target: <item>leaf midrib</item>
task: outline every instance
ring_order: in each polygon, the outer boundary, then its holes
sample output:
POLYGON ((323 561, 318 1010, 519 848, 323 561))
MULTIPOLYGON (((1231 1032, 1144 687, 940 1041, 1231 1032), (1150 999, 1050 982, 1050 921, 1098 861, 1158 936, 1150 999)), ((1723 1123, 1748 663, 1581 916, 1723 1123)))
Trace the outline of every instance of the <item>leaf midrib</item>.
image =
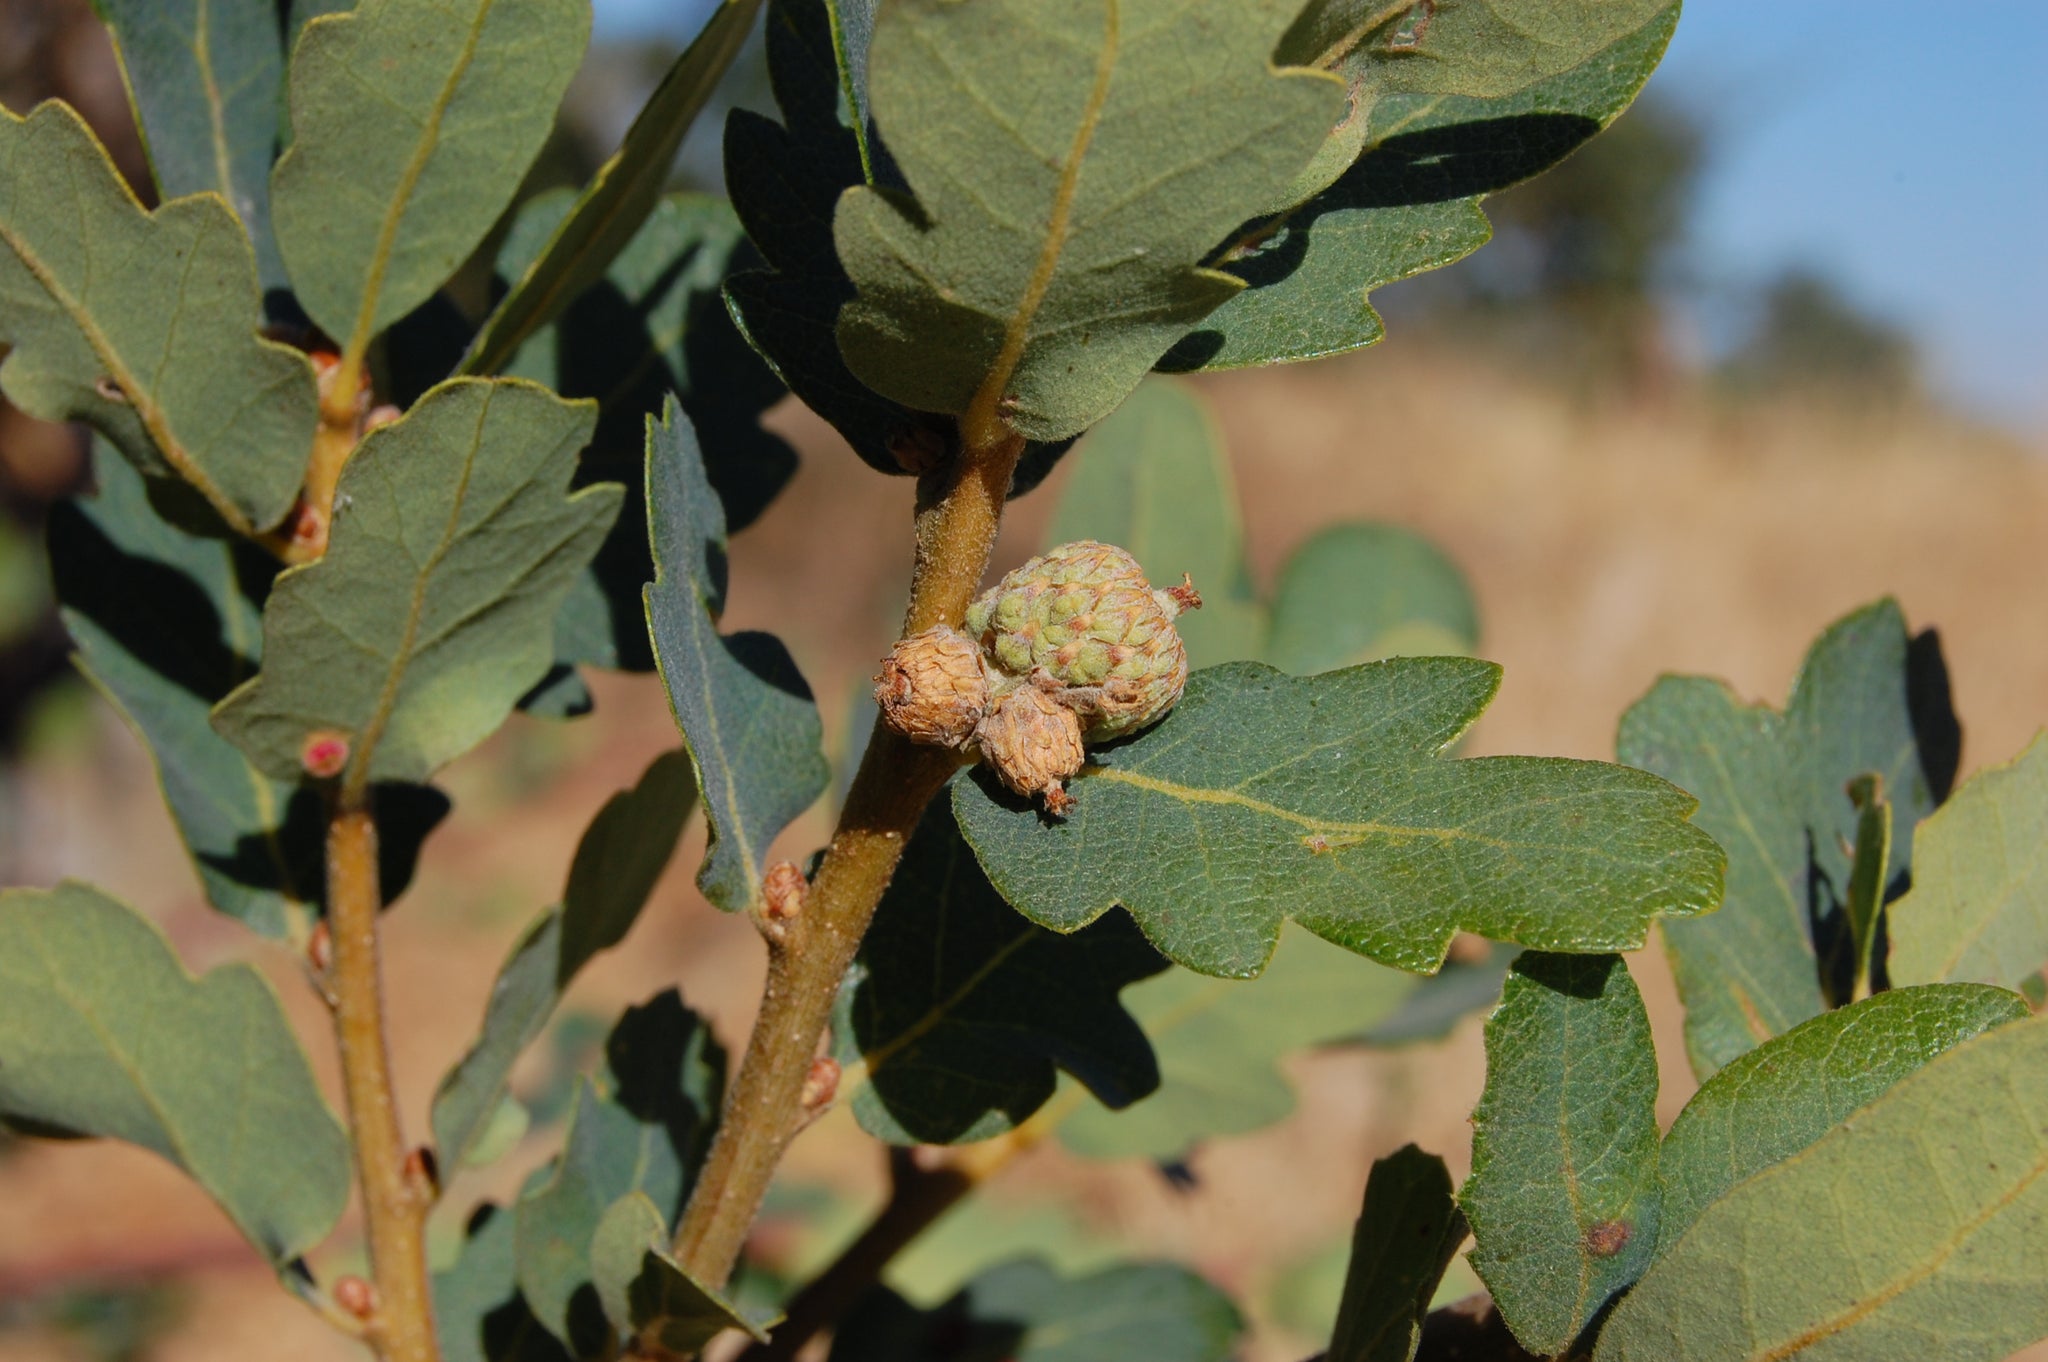
MULTIPOLYGON (((481 33, 497 0, 482 0, 465 36, 462 52, 429 108, 413 152, 388 203, 366 274, 360 307, 344 358, 363 355, 373 334, 376 311, 400 225, 411 202, 412 194, 439 141, 440 125, 460 83, 474 60, 481 33)), ((351 11, 347 18, 356 21, 359 15, 351 11)))
POLYGON ((1040 255, 1004 331, 1003 341, 988 373, 969 404, 962 426, 972 443, 991 443, 997 431, 1008 428, 1000 419, 1002 403, 1028 343, 1031 325, 1052 283, 1066 240, 1083 162, 1100 123, 1120 50, 1121 0, 1104 0, 1104 37, 1092 85, 1054 190, 1040 255))

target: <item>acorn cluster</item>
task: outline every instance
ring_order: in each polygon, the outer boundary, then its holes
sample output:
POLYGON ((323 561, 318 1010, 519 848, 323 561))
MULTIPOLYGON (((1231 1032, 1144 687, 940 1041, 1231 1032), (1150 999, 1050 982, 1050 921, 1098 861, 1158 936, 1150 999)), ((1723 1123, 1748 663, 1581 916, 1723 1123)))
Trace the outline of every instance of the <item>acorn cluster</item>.
POLYGON ((1121 549, 1090 540, 1061 545, 1012 571, 968 608, 964 630, 940 625, 900 641, 883 662, 874 693, 888 726, 915 742, 974 753, 1015 793, 1042 798, 1047 813, 1062 817, 1073 803, 1063 783, 1082 768, 1085 745, 1111 740, 1157 721, 1179 700, 1187 678, 1186 650, 1173 622, 1181 612, 1202 604, 1190 581, 1164 590, 1152 588, 1134 558, 1121 549))

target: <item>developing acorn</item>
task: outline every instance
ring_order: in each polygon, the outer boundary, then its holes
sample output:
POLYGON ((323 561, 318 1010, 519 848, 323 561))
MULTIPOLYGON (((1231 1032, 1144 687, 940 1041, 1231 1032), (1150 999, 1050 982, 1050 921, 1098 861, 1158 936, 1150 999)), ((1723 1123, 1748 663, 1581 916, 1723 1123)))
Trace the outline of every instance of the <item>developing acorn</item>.
POLYGON ((1163 716, 1181 697, 1188 673, 1186 650, 1173 622, 1185 610, 1199 608, 1202 600, 1189 581, 1165 590, 1152 588, 1135 559, 1123 549, 1094 541, 1079 541, 1056 547, 1008 574, 967 609, 966 626, 1000 674, 994 685, 1028 679, 1053 694, 1079 717, 1086 741, 1101 742, 1146 726, 1163 716))
POLYGON ((874 694, 889 727, 916 742, 976 753, 1014 793, 1041 798, 1048 813, 1062 816, 1073 804, 1063 784, 1083 766, 1083 744, 1107 741, 1157 721, 1178 701, 1187 681, 1187 655, 1173 620, 1202 603, 1190 581, 1162 590, 1151 587, 1134 558, 1122 549, 1090 540, 1057 547, 1010 572, 966 611, 966 632, 940 625, 899 642, 884 661, 874 694))
POLYGON ((990 684, 980 649, 966 634, 943 624, 897 642, 882 663, 882 671, 875 679, 874 697, 889 727, 914 742, 956 749, 966 748, 991 705, 990 684))

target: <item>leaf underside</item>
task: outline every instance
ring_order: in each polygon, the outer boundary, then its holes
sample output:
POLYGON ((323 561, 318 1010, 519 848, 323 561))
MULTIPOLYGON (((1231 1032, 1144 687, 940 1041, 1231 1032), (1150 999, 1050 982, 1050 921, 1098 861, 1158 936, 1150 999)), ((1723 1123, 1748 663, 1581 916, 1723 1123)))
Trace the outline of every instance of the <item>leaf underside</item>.
POLYGON ((197 979, 186 972, 159 929, 87 884, 67 882, 52 890, 12 890, 0 896, 0 1118, 51 1130, 122 1139, 165 1156, 199 1182, 273 1266, 281 1268, 327 1235, 339 1220, 350 1192, 349 1145, 269 984, 249 964, 224 965, 197 979))
POLYGON ((213 722, 263 772, 283 780, 299 775, 304 744, 316 732, 338 733, 352 745, 347 781, 420 780, 494 731, 552 660, 552 620, 573 579, 593 557, 618 512, 621 490, 608 484, 567 493, 577 453, 589 436, 594 412, 523 381, 458 379, 435 388, 399 421, 371 432, 351 457, 340 480, 329 547, 322 560, 281 573, 265 611, 265 668, 221 703, 213 722))
POLYGON ((869 106, 912 195, 857 185, 838 200, 833 238, 858 295, 838 316, 840 352, 865 384, 912 409, 963 415, 990 383, 1012 428, 1030 438, 1050 441, 1076 435, 1115 408, 1170 346, 1243 286, 1239 280, 1199 267, 1218 239, 1285 189, 1343 114, 1343 84, 1319 72, 1274 69, 1268 59, 1278 32, 1270 9, 1186 0, 909 0, 880 10, 868 58, 869 106))
POLYGON ((1857 819, 1846 783, 1865 772, 1881 775, 1897 828, 1884 881, 1896 885, 1909 869, 1913 838, 1903 834, 1932 811, 1936 801, 1924 772, 1905 622, 1896 604, 1887 600, 1859 610, 1830 627, 1807 654, 1784 713, 1741 703, 1722 683, 1699 677, 1665 677, 1623 716, 1618 743, 1620 760, 1665 776, 1701 799, 1697 822, 1729 852, 1728 892, 1721 912, 1663 929, 1686 1010, 1687 1052, 1699 1077, 1825 1009, 1824 972, 1832 961, 1847 963, 1844 912, 1857 819), (1816 947, 1817 933, 1840 945, 1838 957, 1816 947))
POLYGON ((712 835, 698 883, 713 904, 732 912, 757 902, 770 842, 825 791, 831 770, 821 748, 823 726, 810 692, 781 641, 763 633, 719 634, 716 627, 725 599, 725 530, 722 509, 709 484, 691 423, 672 399, 660 419, 647 422, 648 531, 657 573, 643 595, 648 625, 674 717, 691 754, 712 835))
MULTIPOLYGON (((97 494, 53 507, 47 531, 54 584, 78 665, 146 741, 169 809, 211 904, 266 937, 304 945, 325 900, 325 802, 313 787, 264 775, 211 727, 210 710, 261 663, 261 604, 278 564, 246 543, 191 535, 160 519, 149 506, 143 479, 103 444, 94 459, 97 494)), ((447 813, 450 802, 439 791, 418 785, 387 784, 376 789, 382 898, 390 903, 407 888, 424 839, 447 813)))
POLYGON ((1914 833, 1913 887, 1888 910, 1891 950, 1886 964, 1894 984, 1973 981, 2016 987, 2048 964, 2048 737, 2039 737, 2010 764, 1979 773, 1914 833))
POLYGON ((0 365, 0 389, 26 412, 50 420, 82 420, 105 434, 137 468, 200 506, 179 508, 181 520, 254 533, 282 521, 298 494, 317 416, 312 368, 298 352, 260 338, 256 268, 249 240, 222 198, 204 193, 172 200, 147 213, 129 192, 96 139, 70 107, 51 100, 24 119, 0 109, 0 346, 12 347, 0 365))
POLYGON ((474 249, 509 202, 552 128, 558 103, 584 53, 591 10, 582 0, 449 0, 428 7, 403 0, 362 0, 355 8, 308 23, 292 49, 289 84, 291 143, 272 174, 272 212, 276 237, 301 306, 327 334, 357 354, 378 333, 425 301, 474 249))
POLYGON ((1803 1151, 1750 1178, 1710 1205, 1621 1302, 1602 1330, 1597 1362, 1719 1362, 1772 1357, 1831 1362, 1993 1362, 2048 1334, 2048 1078, 2048 1017, 2006 1024, 1956 1046, 1910 1075, 1803 1151))
POLYGON ((1373 289, 1459 260, 1485 243, 1492 232, 1479 201, 1556 164, 1626 110, 1663 55, 1679 16, 1677 0, 1642 0, 1575 6, 1517 2, 1449 5, 1438 2, 1427 10, 1372 7, 1396 16, 1335 68, 1354 92, 1349 130, 1359 149, 1330 185, 1299 206, 1244 222, 1209 263, 1246 284, 1168 355, 1162 367, 1224 369, 1322 357, 1375 343, 1385 331, 1367 296, 1373 289))

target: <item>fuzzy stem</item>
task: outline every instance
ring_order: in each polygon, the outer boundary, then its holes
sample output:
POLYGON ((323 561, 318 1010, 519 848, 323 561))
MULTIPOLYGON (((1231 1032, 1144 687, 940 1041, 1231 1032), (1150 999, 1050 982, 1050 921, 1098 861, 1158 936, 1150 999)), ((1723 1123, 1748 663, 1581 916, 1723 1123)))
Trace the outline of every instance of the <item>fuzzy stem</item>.
POLYGON ((354 1151, 365 1216, 376 1305, 369 1338, 383 1362, 440 1362, 430 1299, 424 1228, 431 1195, 409 1173, 390 1070, 379 963, 378 916, 381 909, 375 821, 368 808, 344 804, 335 812, 328 829, 328 917, 333 949, 331 988, 354 1151))
MULTIPOLYGON (((956 753, 912 743, 876 724, 828 849, 800 912, 773 940, 762 1004, 738 1072, 726 1094, 720 1125, 677 1232, 674 1256, 693 1277, 716 1290, 728 1281, 782 1154, 805 1120, 800 1094, 840 984, 907 843, 929 802, 959 765, 956 753)), ((966 442, 937 496, 922 500, 916 522, 916 563, 904 635, 941 623, 959 623, 984 574, 1023 441, 1000 424, 992 419, 962 422, 966 442)))
POLYGON ((929 1151, 897 1148, 890 1150, 891 1194, 883 1209, 855 1241, 793 1297, 768 1343, 751 1346, 736 1362, 791 1362, 814 1335, 838 1322, 878 1280, 891 1261, 965 1197, 1043 1139, 1067 1110, 1063 1106, 1051 1120, 1040 1119, 1053 1110, 1051 1106, 1003 1136, 962 1148, 937 1161, 919 1157, 929 1151))

